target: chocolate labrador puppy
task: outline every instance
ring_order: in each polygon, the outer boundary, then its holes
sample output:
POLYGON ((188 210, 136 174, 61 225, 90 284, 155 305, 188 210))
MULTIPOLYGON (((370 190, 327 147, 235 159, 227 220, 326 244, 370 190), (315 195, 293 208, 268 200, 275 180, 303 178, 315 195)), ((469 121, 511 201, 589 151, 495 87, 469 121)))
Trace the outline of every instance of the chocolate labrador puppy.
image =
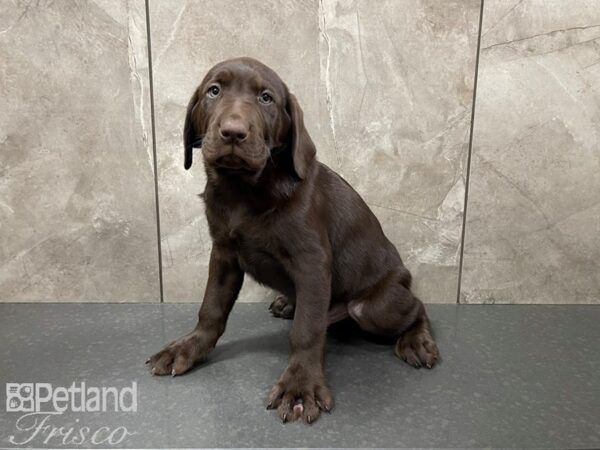
POLYGON ((252 58, 238 58, 219 63, 210 70, 190 100, 184 125, 185 169, 191 168, 193 147, 201 147, 207 178, 204 199, 209 228, 213 243, 206 289, 197 324, 193 331, 169 344, 147 361, 154 375, 180 375, 207 357, 224 331, 227 319, 240 290, 245 273, 282 294, 270 306, 274 316, 292 318, 289 365, 271 391, 267 403, 283 421, 302 419, 308 424, 318 418, 321 410, 330 411, 334 404, 323 373, 326 332, 329 324, 350 317, 368 332, 397 338, 395 354, 413 366, 432 368, 439 356, 424 306, 410 291, 411 277, 394 246, 385 236, 377 219, 355 190, 341 177, 315 158, 316 149, 304 125, 302 111, 296 98, 273 70, 252 58))

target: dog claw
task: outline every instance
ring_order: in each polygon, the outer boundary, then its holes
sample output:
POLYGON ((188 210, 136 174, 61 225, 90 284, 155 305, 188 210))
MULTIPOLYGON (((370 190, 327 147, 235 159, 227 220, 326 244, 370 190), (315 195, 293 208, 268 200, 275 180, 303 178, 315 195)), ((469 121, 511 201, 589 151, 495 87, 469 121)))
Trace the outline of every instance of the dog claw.
POLYGON ((171 373, 172 377, 175 377, 176 376, 176 372, 174 368, 171 373))
POLYGON ((308 416, 307 419, 307 423, 310 424, 311 424, 312 420, 311 416, 308 416))
POLYGON ((287 419, 287 413, 285 413, 282 418, 282 423, 286 423, 287 419))
POLYGON ((147 366, 150 362, 150 358, 148 358, 145 362, 145 363, 147 366))
POLYGON ((272 402, 269 402, 267 406, 266 407, 267 410, 270 410, 272 407, 272 402))
POLYGON ((156 373, 156 368, 153 367, 151 370, 151 375, 153 375, 153 377, 156 373))

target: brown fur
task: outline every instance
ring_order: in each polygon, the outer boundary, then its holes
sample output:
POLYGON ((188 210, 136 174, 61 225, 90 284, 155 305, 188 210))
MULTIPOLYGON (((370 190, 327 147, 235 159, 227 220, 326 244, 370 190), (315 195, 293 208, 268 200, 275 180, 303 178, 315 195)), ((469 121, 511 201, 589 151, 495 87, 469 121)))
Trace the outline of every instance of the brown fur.
POLYGON ((191 167, 193 147, 201 147, 207 176, 204 198, 210 233, 213 241, 207 285, 196 328, 189 334, 169 344, 149 360, 152 373, 158 375, 180 375, 206 357, 224 331, 227 319, 246 274, 281 293, 270 308, 274 315, 292 319, 289 365, 269 395, 268 408, 275 408, 283 421, 301 419, 308 423, 333 407, 333 399, 326 385, 323 370, 326 330, 329 324, 349 316, 368 332, 397 337, 396 354, 415 367, 433 367, 439 356, 424 306, 410 291, 411 277, 394 246, 385 236, 377 219, 362 199, 345 180, 315 158, 315 147, 304 125, 302 111, 296 99, 274 71, 252 58, 239 58, 220 63, 210 70, 194 94, 189 104, 184 128, 185 168, 191 167))

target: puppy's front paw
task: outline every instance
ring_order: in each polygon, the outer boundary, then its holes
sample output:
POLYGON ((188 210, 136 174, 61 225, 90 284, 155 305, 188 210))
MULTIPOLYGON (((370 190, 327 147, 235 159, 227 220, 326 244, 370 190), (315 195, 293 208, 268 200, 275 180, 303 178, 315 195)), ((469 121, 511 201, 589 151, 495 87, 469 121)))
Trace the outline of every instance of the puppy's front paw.
POLYGON ((160 351, 152 356, 147 362, 153 375, 170 375, 174 376, 183 374, 189 370, 196 364, 205 358, 209 351, 202 343, 200 338, 197 333, 193 332, 168 344, 160 351))
POLYGON ((310 424, 318 418, 321 410, 330 412, 333 407, 333 399, 326 385, 321 369, 312 370, 301 365, 290 365, 272 389, 268 399, 267 409, 276 408, 278 417, 284 422, 302 419, 305 423, 310 424))

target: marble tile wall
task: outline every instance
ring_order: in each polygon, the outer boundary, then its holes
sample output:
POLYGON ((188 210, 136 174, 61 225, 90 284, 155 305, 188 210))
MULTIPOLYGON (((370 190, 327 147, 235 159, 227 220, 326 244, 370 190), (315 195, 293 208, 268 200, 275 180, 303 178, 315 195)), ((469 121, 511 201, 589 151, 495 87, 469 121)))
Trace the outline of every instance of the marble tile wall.
MULTIPOLYGON (((155 1, 150 3, 150 10, 155 102, 159 192, 160 198, 161 235, 164 290, 165 302, 198 301, 202 299, 207 275, 211 245, 202 203, 198 196, 204 190, 205 178, 201 158, 195 157, 195 163, 189 171, 183 169, 182 127, 187 104, 194 90, 210 67, 223 59, 245 55, 257 58, 276 69, 300 98, 308 124, 319 147, 325 149, 320 156, 327 161, 328 149, 334 148, 328 132, 328 116, 324 100, 325 92, 319 77, 319 28, 318 3, 314 1, 274 1, 254 0, 243 2, 231 1, 219 2, 219 7, 207 8, 207 2, 181 1, 155 1)), ((272 297, 271 293, 246 277, 239 300, 252 301, 266 301, 272 297)))
POLYGON ((600 303, 600 3, 594 1, 551 2, 540 0, 509 1, 485 0, 483 20, 465 240, 461 293, 461 301, 467 303, 600 303))
MULTIPOLYGON (((181 135, 185 108, 193 90, 208 69, 218 61, 240 55, 255 56, 275 69, 298 97, 321 161, 338 171, 360 192, 381 220, 386 232, 397 246, 415 278, 416 291, 427 302, 455 302, 457 285, 467 153, 480 4, 478 0, 444 2, 425 0, 356 1, 350 0, 308 0, 293 2, 278 0, 253 0, 242 2, 230 0, 219 2, 219 8, 207 8, 206 2, 176 1, 150 2, 159 184, 165 301, 196 301, 201 298, 206 277, 210 243, 200 200, 195 195, 203 191, 204 179, 202 164, 195 164, 188 173, 183 168, 181 135)), ((265 301, 271 295, 249 281, 240 296, 244 300, 265 301)))
MULTIPOLYGON (((182 125, 188 99, 205 72, 218 61, 240 55, 254 56, 275 68, 299 99, 320 159, 344 176, 368 202, 414 275, 417 294, 426 302, 454 303, 458 294, 464 303, 589 303, 600 302, 600 97, 600 9, 595 1, 577 0, 568 4, 538 0, 485 0, 480 34, 480 0, 260 0, 207 2, 185 0, 42 2, 15 1, 0 10, 0 217, 0 301, 200 301, 205 284, 210 244, 200 198, 205 180, 200 157, 189 172, 183 169, 182 125), (156 151, 163 295, 160 288, 150 99, 155 104, 156 151), (467 168, 478 36, 481 40, 478 85, 469 172, 467 168), (150 93, 146 18, 150 23, 153 89, 150 93)), ((248 280, 241 294, 241 301, 268 301, 273 294, 248 280)))
POLYGON ((145 9, 143 0, 55 2, 4 1, 0 9, 0 224, 0 301, 160 301, 155 214, 145 9))

